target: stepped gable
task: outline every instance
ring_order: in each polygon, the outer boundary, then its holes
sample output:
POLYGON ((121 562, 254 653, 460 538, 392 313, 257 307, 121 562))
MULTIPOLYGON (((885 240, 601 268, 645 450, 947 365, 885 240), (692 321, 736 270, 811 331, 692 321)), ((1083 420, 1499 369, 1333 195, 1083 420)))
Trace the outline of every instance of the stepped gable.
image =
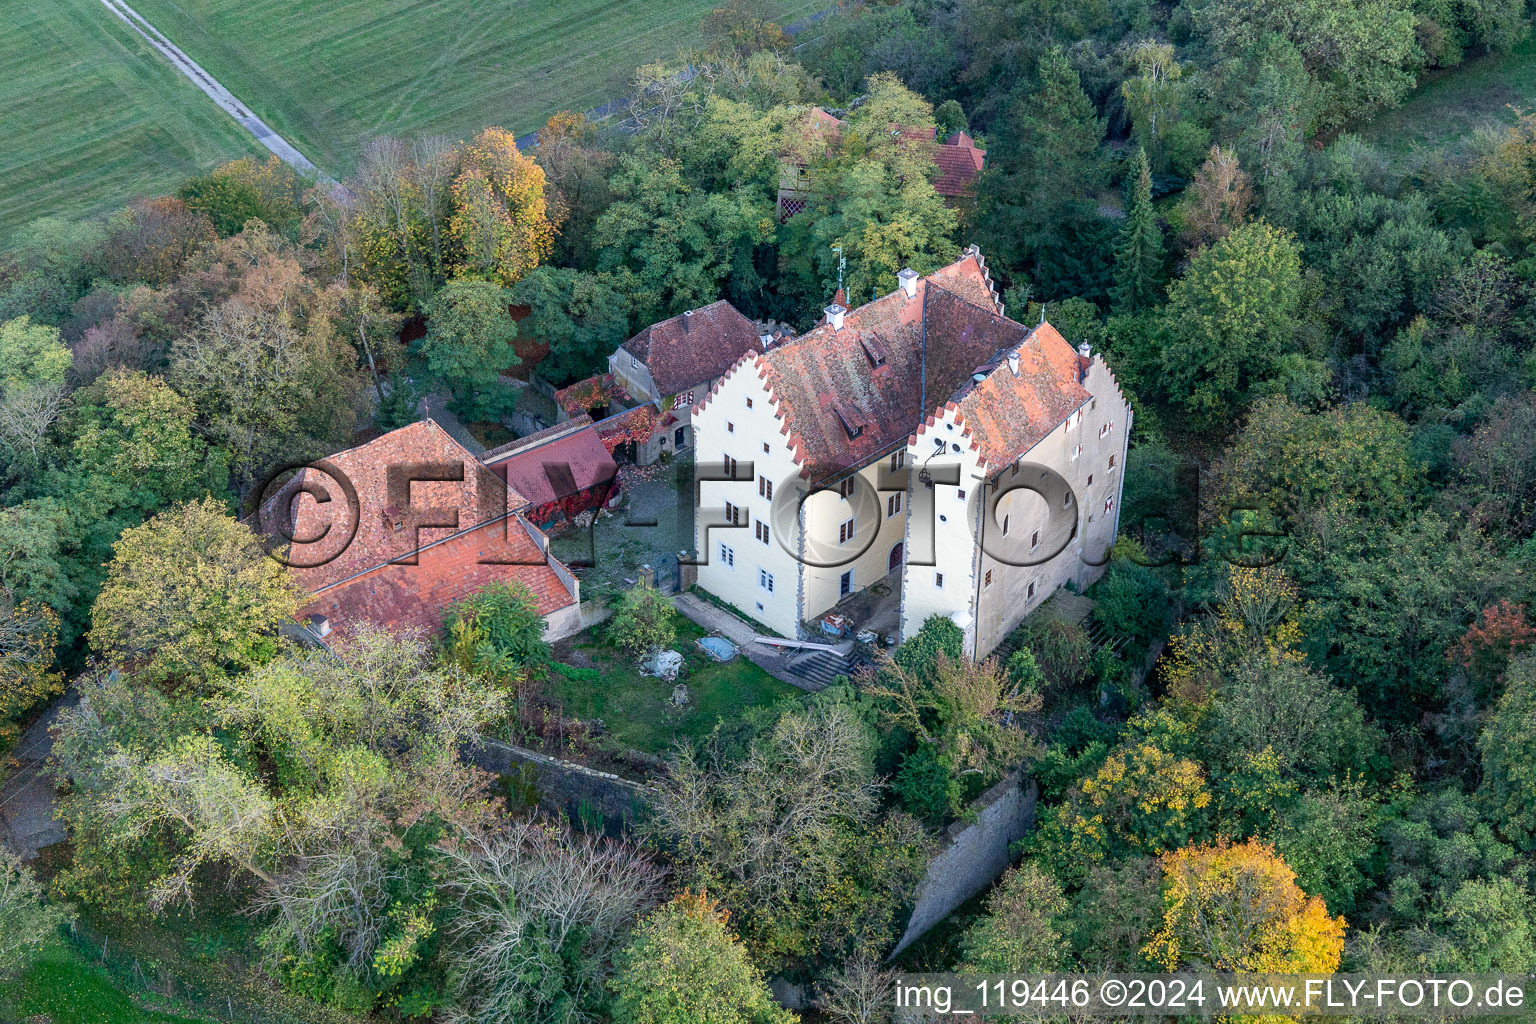
POLYGON ((976 371, 985 374, 983 381, 966 380, 946 405, 955 409, 973 448, 979 451, 989 474, 1010 464, 1043 440, 1073 412, 1093 398, 1082 383, 1085 359, 1049 323, 1043 323, 1026 336, 1019 345, 1001 353, 976 371), (1008 356, 1017 353, 1017 370, 1008 356))

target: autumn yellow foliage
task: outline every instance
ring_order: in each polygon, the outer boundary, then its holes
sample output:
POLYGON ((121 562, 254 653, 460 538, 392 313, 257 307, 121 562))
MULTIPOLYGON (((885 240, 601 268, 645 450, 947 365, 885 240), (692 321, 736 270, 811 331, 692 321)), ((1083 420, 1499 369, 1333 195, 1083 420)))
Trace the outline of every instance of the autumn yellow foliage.
POLYGON ((1196 709, 1206 707, 1220 679, 1229 674, 1238 663, 1257 656, 1273 664, 1304 660, 1300 648, 1302 636, 1295 612, 1298 594, 1297 586, 1276 566, 1254 567, 1235 565, 1229 567, 1227 596, 1214 615, 1191 626, 1172 637, 1161 668, 1172 695, 1196 709))
POLYGON ((1330 916, 1322 898, 1307 895, 1295 884, 1295 873, 1267 843, 1251 840, 1239 845, 1192 846, 1164 856, 1164 924, 1142 952, 1170 970, 1191 967, 1227 972, 1278 973, 1330 973, 1338 969, 1344 942, 1345 918, 1330 916))
POLYGON ((460 249, 457 265, 452 268, 458 275, 484 278, 508 287, 539 265, 552 251, 554 230, 546 207, 544 169, 517 149, 514 135, 502 128, 486 128, 461 148, 462 168, 453 184, 454 210, 448 230, 460 249))

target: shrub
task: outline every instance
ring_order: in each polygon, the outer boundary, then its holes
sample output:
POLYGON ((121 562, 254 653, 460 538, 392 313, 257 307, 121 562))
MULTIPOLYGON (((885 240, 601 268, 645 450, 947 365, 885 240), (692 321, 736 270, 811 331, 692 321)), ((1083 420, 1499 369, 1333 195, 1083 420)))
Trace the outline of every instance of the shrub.
POLYGON ((961 789, 951 763, 930 745, 924 744, 906 756, 892 783, 892 787, 904 807, 915 815, 931 823, 941 822, 958 811, 961 803, 961 789))
POLYGON ((640 659, 657 650, 671 646, 675 642, 677 613, 670 600, 653 586, 643 583, 625 592, 608 631, 609 641, 633 657, 640 659))
POLYGON ((1112 638, 1138 647, 1145 646, 1166 628, 1168 613, 1168 587, 1151 569, 1126 560, 1116 559, 1097 587, 1094 617, 1108 631, 1112 638))
POLYGON ((451 656, 462 668, 509 678, 538 676, 547 669, 553 657, 550 645, 543 637, 545 624, 532 595, 522 583, 497 583, 450 607, 446 618, 451 656))

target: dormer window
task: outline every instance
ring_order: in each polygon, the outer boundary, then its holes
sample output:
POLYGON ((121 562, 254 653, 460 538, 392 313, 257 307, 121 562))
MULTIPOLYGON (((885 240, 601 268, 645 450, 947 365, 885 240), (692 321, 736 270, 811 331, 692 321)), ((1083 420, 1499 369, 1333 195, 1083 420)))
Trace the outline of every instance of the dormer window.
POLYGON ((872 368, 882 366, 887 362, 888 352, 882 340, 876 334, 864 334, 860 336, 861 346, 872 368))
POLYGON ((850 439, 859 437, 866 425, 870 422, 868 417, 858 406, 840 402, 835 402, 833 408, 850 439))

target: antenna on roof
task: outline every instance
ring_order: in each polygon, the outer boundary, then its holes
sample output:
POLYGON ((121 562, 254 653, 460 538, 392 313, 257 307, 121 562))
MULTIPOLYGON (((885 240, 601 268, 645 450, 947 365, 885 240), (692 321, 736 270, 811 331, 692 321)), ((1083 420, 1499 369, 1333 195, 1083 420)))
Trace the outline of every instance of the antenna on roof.
POLYGON ((846 261, 843 255, 843 249, 839 246, 835 246, 830 250, 839 254, 838 267, 838 291, 843 291, 843 272, 846 266, 846 261))
POLYGON ((1040 309, 1040 325, 1044 325, 1046 316, 1046 304, 1042 301, 1040 309))

